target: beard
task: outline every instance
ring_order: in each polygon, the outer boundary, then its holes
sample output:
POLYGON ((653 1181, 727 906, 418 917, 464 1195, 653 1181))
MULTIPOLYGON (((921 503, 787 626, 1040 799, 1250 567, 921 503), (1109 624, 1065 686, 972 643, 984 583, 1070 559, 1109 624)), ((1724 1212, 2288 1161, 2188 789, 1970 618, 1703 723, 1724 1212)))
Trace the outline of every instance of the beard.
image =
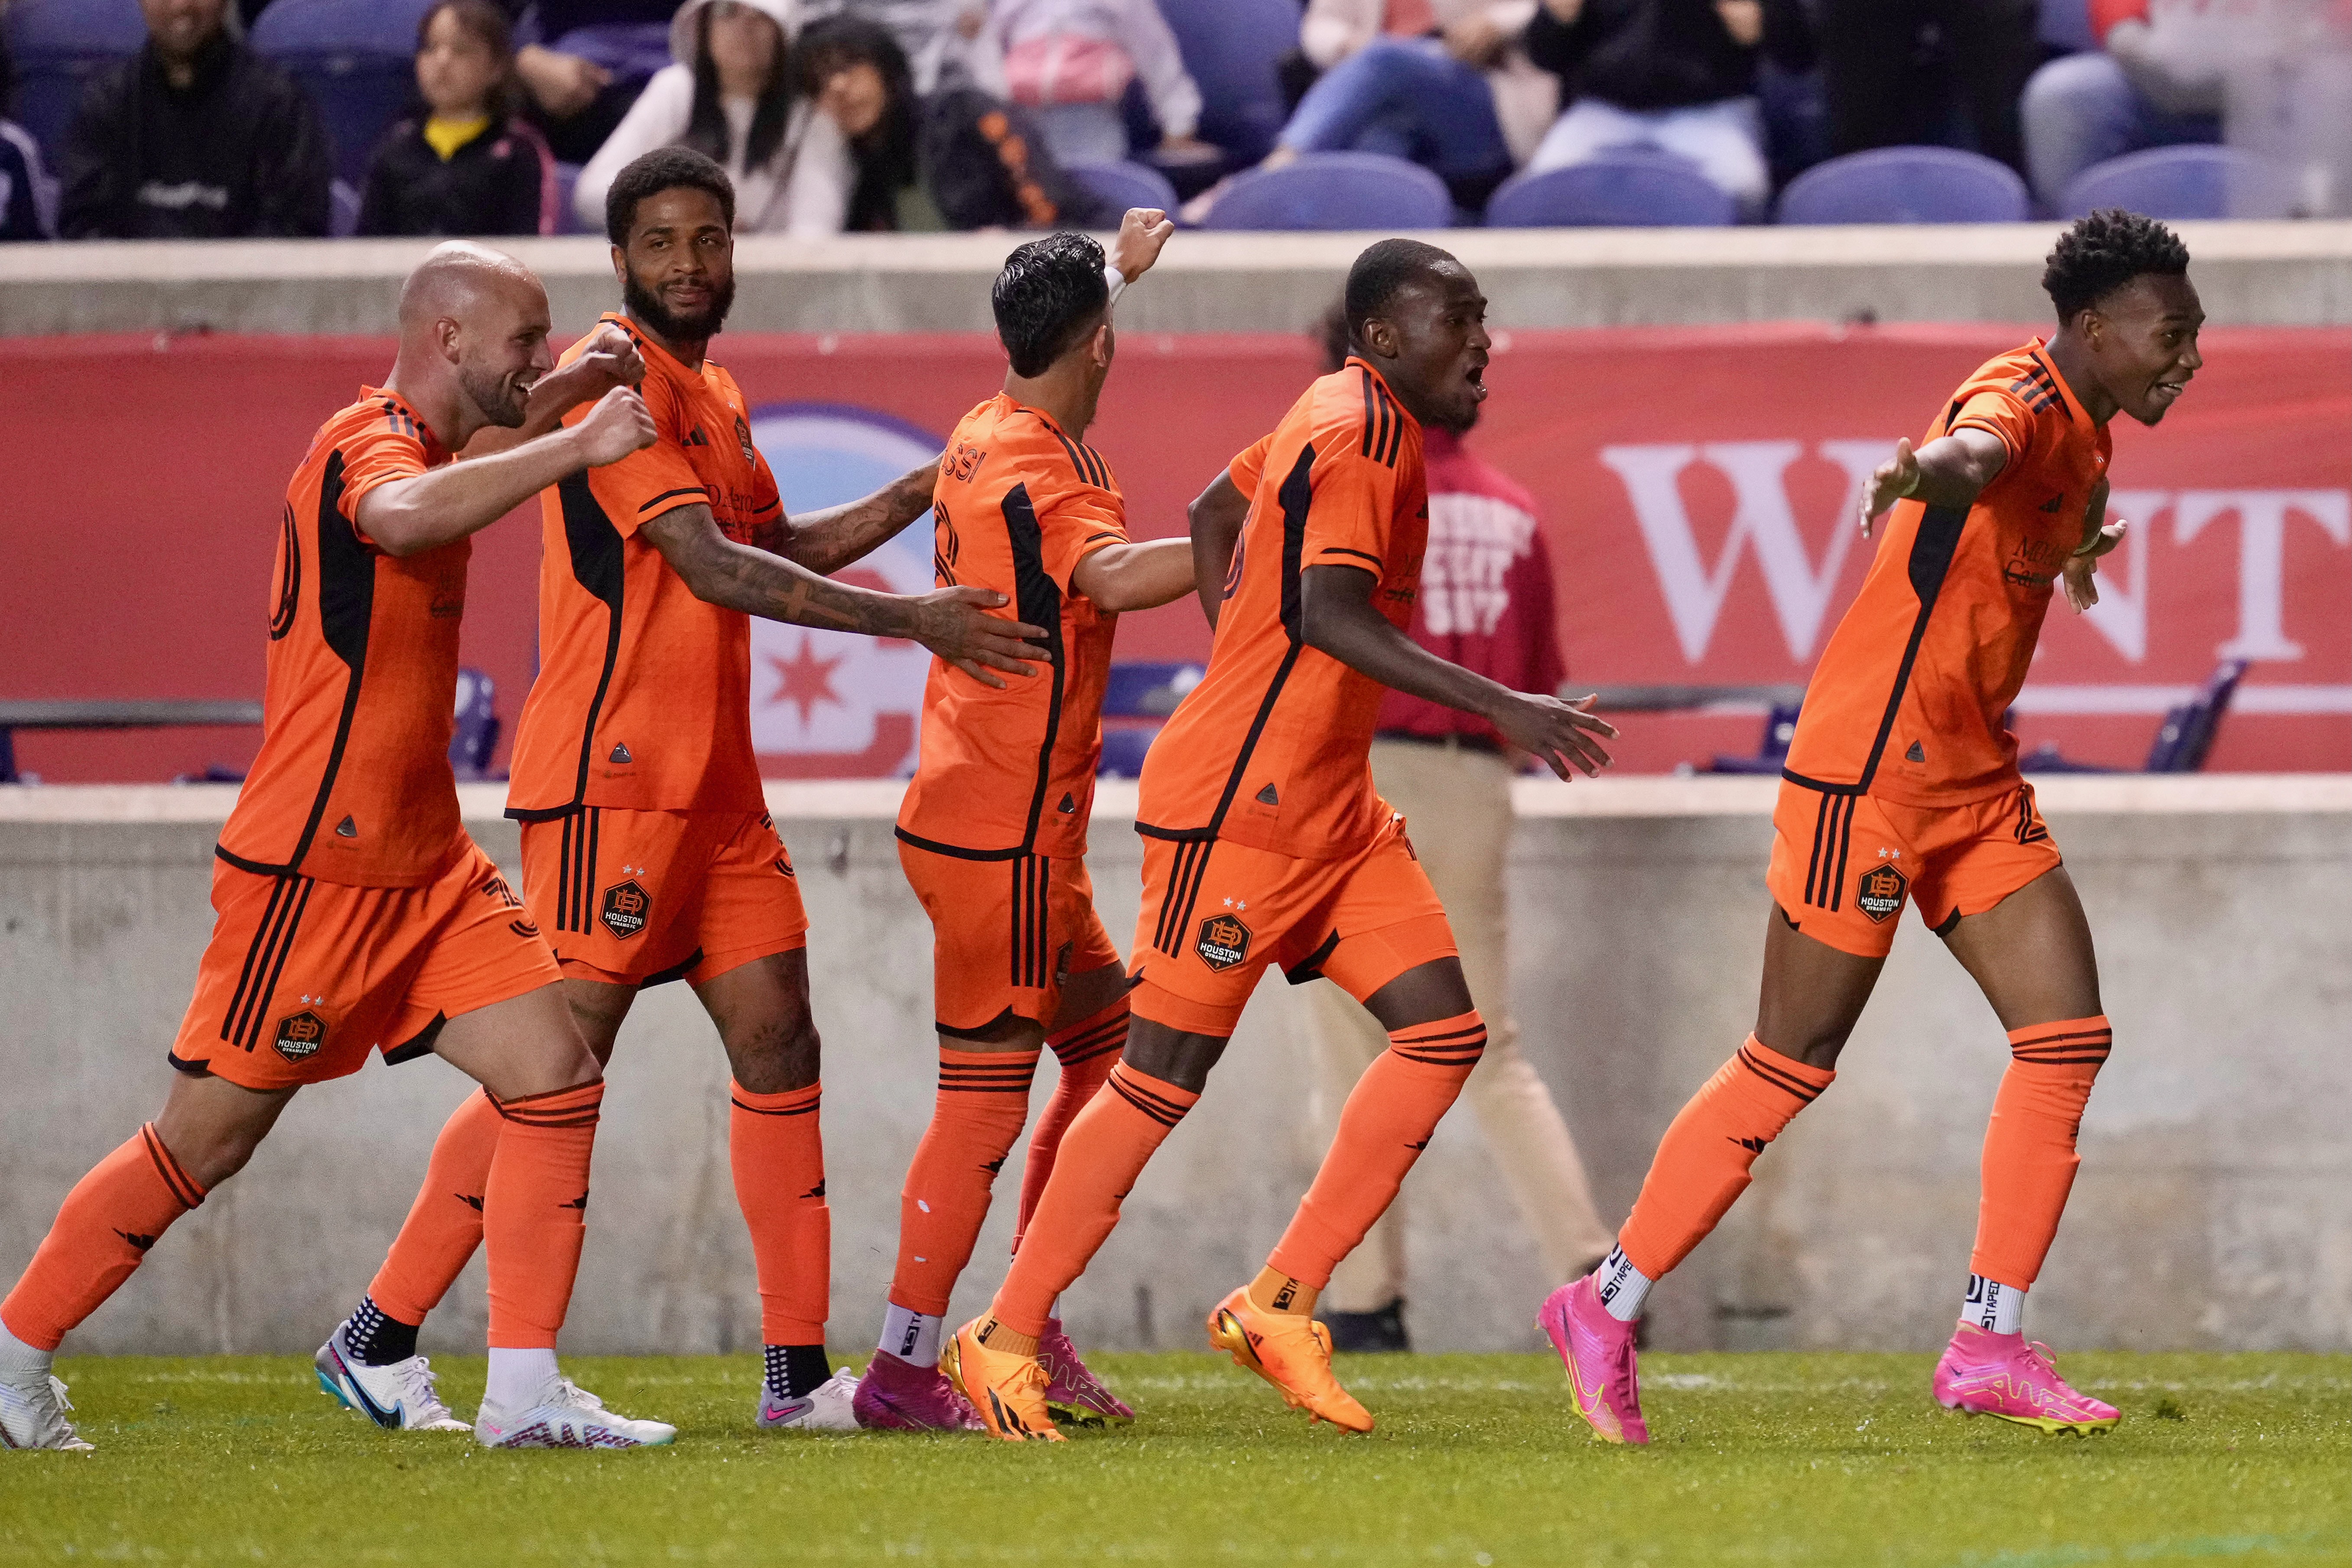
POLYGON ((514 384, 506 375, 488 374, 475 369, 460 367, 458 378, 461 390, 489 425, 509 429, 525 424, 530 386, 514 384))
POLYGON ((719 333, 736 295, 733 278, 714 289, 709 304, 698 312, 688 314, 670 311, 655 293, 642 287, 633 270, 625 270, 623 288, 625 310, 628 315, 667 341, 707 339, 719 333))

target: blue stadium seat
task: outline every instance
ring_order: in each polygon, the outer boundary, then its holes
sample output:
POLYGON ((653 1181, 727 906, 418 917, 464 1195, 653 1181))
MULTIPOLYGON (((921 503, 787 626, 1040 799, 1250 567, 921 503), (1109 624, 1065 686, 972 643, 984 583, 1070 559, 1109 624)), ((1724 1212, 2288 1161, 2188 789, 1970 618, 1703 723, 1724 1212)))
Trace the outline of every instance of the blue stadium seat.
POLYGON ((1156 208, 1172 214, 1178 205, 1175 192, 1170 182, 1155 169, 1129 161, 1102 163, 1070 164, 1066 170, 1079 185, 1118 215, 1132 207, 1156 208))
POLYGON ((2121 207, 2162 219, 2284 218, 2296 216, 2293 175, 2277 165, 2242 151, 2217 145, 2192 144, 2153 149, 2127 154, 2088 168, 2069 185, 2061 203, 2065 216, 2077 217, 2098 208, 2121 207))
POLYGON ((248 42, 294 77, 317 106, 333 144, 336 175, 360 187, 373 148, 415 97, 415 55, 418 24, 431 0, 275 0, 256 21, 248 42))
POLYGON ((2090 51, 2100 47, 2091 21, 2088 0, 2039 0, 2038 40, 2044 45, 2064 52, 2090 51))
POLYGON ((1437 174, 1403 160, 1369 153, 1336 152, 1306 154, 1281 169, 1255 171, 1239 176, 1213 206, 1202 226, 1213 230, 1404 230, 1445 228, 1453 223, 1454 208, 1446 186, 1437 174))
POLYGON ((1523 174, 1507 181, 1496 193, 1486 208, 1486 224, 1496 227, 1592 226, 1721 226, 1737 221, 1735 198, 1710 182, 1688 161, 1648 148, 1612 149, 1589 161, 1539 174, 1523 174))
POLYGON ((583 164, 557 162, 554 166, 558 189, 555 233, 564 235, 597 232, 597 228, 581 224, 574 210, 574 194, 583 164))
POLYGON ((2012 169, 1981 154, 1943 147, 1904 146, 1876 149, 1832 159, 1801 174, 1782 194, 1779 217, 1785 225, 2022 222, 2031 212, 2026 184, 2012 169))
POLYGON ((1101 711, 1106 721, 1097 773, 1123 777, 1139 777, 1144 758, 1163 721, 1205 672, 1202 666, 1194 663, 1135 661, 1114 663, 1108 675, 1101 711))
POLYGON ((501 730, 497 706, 495 683, 487 673, 474 668, 460 668, 456 689, 455 721, 449 758, 457 779, 471 781, 494 777, 490 771, 501 730))
POLYGON ((1268 153, 1288 115, 1276 64, 1299 43, 1300 8, 1295 0, 1161 0, 1160 9, 1177 40, 1181 57, 1204 98, 1200 137, 1223 149, 1235 167, 1253 166, 1268 153))
POLYGON ((11 116, 38 142, 49 168, 57 169, 74 111, 89 79, 118 61, 140 51, 147 34, 138 0, 16 0, 4 8, 7 48, 17 73, 16 106, 11 116))

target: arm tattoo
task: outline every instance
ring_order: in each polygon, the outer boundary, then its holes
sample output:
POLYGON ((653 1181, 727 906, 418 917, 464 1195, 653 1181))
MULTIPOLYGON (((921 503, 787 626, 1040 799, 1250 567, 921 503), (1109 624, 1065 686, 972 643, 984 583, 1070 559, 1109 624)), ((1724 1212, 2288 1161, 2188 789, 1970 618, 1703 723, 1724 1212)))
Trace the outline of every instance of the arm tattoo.
POLYGON ((812 513, 793 522, 780 518, 755 534, 753 543, 824 576, 863 558, 929 510, 932 470, 927 467, 906 476, 864 499, 812 513))

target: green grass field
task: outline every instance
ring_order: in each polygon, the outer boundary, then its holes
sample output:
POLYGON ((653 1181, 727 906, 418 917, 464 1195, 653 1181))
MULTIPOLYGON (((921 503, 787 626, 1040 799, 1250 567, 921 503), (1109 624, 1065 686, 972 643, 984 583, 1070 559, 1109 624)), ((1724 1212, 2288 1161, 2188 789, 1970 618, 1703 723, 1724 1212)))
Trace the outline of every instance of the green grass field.
MULTIPOLYGON (((1341 1357, 1339 1371, 1381 1423, 1368 1439, 1313 1427, 1227 1362, 1204 1354, 1104 1356, 1099 1367, 1140 1410, 1134 1427, 1056 1447, 999 1445, 979 1437, 760 1436, 749 1423, 757 1364, 751 1357, 574 1361, 570 1369, 618 1409, 677 1424, 676 1447, 619 1454, 482 1452, 463 1437, 383 1435, 318 1394, 306 1361, 292 1358, 82 1359, 61 1364, 95 1455, 0 1454, 0 1562, 436 1563, 887 1561, 1549 1564, 1818 1563, 1961 1564, 2002 1568, 2221 1560, 2254 1563, 2352 1563, 2352 1358, 2300 1355, 2072 1355, 2062 1363, 2072 1379, 2124 1407, 2124 1426, 2104 1439, 2057 1438, 1937 1411, 1927 1397, 1929 1357, 1769 1353, 1648 1357, 1644 1401, 1658 1440, 1645 1452, 1594 1445, 1568 1413, 1556 1362, 1536 1355, 1341 1357)), ((441 1364, 449 1404, 469 1413, 482 1384, 479 1359, 441 1364)))

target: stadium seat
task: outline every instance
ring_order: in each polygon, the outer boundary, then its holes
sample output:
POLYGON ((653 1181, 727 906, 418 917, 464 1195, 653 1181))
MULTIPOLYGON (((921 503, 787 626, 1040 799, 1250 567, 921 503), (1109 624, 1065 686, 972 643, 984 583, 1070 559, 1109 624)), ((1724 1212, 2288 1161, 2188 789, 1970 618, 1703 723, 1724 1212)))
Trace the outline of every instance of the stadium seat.
POLYGON ((1705 178, 1694 164, 1675 155, 1643 148, 1613 149, 1591 160, 1539 174, 1521 174, 1499 187, 1486 208, 1486 224, 1496 227, 1591 226, 1721 226, 1737 221, 1735 198, 1705 178))
POLYGON ((2038 40, 2046 47, 2067 53, 2094 50, 2100 47, 2092 23, 2088 0, 2039 0, 2038 40))
POLYGON ((493 777, 490 769, 502 727, 497 713, 495 683, 488 674, 477 668, 460 668, 456 689, 455 727, 448 757, 458 780, 477 781, 493 777))
POLYGON ((1203 94, 1200 137, 1225 150, 1234 167, 1252 167, 1268 153, 1288 114, 1276 64, 1299 43, 1300 6, 1292 0, 1220 0, 1214 5, 1196 3, 1160 5, 1160 10, 1176 38, 1184 65, 1203 94))
POLYGON ((1132 162, 1126 162, 1071 164, 1066 172, 1110 212, 1120 215, 1131 207, 1155 208, 1172 213, 1178 205, 1175 192, 1170 182, 1155 169, 1132 162))
POLYGON ((554 164, 557 185, 557 209, 554 233, 567 235, 593 232, 590 227, 582 224, 574 210, 574 194, 583 164, 559 162, 554 164))
POLYGON ((2144 769, 2150 773, 2200 773, 2248 665, 2244 660, 2223 661, 2197 697, 2168 710, 2151 746, 2144 769))
POLYGON ((1453 223, 1454 207, 1445 184, 1435 174, 1403 160, 1375 153, 1335 152, 1306 154, 1278 170, 1255 170, 1237 177, 1210 210, 1202 226, 1213 230, 1404 230, 1445 228, 1453 223))
POLYGON ((1761 774, 1777 775, 1782 771, 1801 710, 1801 702, 1773 703, 1769 709, 1759 752, 1753 756, 1716 755, 1706 771, 1717 773, 1761 774))
POLYGON ((257 19, 248 41, 294 77, 319 109, 333 146, 336 174, 357 187, 363 184, 368 162, 375 145, 415 98, 415 46, 418 24, 430 0, 276 0, 257 19))
POLYGON ((1105 723, 1098 774, 1121 777, 1139 777, 1145 756, 1162 722, 1205 672, 1202 665, 1178 662, 1115 662, 1108 675, 1102 710, 1105 723))
POLYGON ((138 0, 16 0, 4 8, 6 43, 17 74, 16 103, 11 116, 36 139, 50 169, 57 169, 74 111, 89 79, 117 61, 137 53, 145 42, 146 27, 138 0))
POLYGON ((2074 218, 2099 208, 2122 207, 2164 220, 2294 217, 2296 206, 2292 175, 2280 166, 2242 151, 2217 145, 2193 144, 2152 149, 2123 155, 2088 168, 2068 186, 2062 202, 2064 216, 2074 218))
POLYGON ((1779 221, 1796 225, 2016 222, 2025 220, 2031 211, 2026 185, 2016 173, 1990 157, 1949 148, 1908 146, 1875 149, 1835 158, 1813 167, 1792 182, 1781 195, 1779 221))

